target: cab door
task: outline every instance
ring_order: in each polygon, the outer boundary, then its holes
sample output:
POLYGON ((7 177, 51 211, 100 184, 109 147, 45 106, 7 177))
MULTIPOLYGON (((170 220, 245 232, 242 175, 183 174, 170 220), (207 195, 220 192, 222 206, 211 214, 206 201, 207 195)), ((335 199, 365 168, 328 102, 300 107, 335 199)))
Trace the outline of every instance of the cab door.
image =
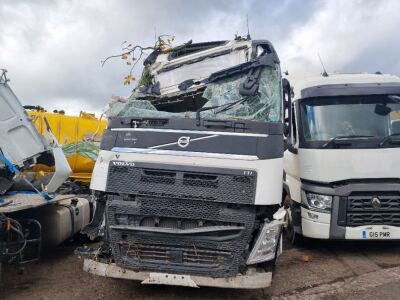
POLYGON ((29 160, 38 156, 43 152, 48 150, 47 142, 40 136, 20 102, 9 86, 7 80, 5 70, 0 70, 0 148, 3 155, 13 164, 19 166, 23 166, 25 161, 29 160))

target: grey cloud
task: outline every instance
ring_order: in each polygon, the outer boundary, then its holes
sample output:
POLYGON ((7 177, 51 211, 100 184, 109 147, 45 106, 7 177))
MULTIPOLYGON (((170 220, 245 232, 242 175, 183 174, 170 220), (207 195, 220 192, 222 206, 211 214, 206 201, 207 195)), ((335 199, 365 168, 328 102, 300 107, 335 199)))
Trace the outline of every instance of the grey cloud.
MULTIPOLYGON (((243 1, 187 1, 183 0, 145 1, 90 1, 66 0, 54 1, 2 0, 0 6, 0 67, 8 68, 14 90, 24 103, 39 104, 48 108, 65 108, 76 113, 81 110, 101 111, 112 95, 128 95, 133 86, 124 87, 121 80, 130 70, 118 59, 110 61, 102 68, 99 63, 105 56, 120 52, 120 43, 125 40, 143 45, 153 45, 155 27, 158 34, 174 34, 178 43, 192 39, 196 41, 231 39, 235 33, 246 34, 246 16, 248 13, 252 37, 269 39, 275 44, 285 69, 293 70, 300 75, 320 70, 316 55, 319 50, 328 66, 339 71, 351 71, 352 67, 358 71, 379 69, 385 72, 400 74, 400 65, 396 54, 400 47, 400 42, 395 38, 397 31, 390 28, 400 25, 400 20, 393 11, 400 8, 396 1, 297 1, 293 0, 275 1, 255 0, 243 1)), ((135 71, 136 76, 140 75, 141 65, 135 71)))

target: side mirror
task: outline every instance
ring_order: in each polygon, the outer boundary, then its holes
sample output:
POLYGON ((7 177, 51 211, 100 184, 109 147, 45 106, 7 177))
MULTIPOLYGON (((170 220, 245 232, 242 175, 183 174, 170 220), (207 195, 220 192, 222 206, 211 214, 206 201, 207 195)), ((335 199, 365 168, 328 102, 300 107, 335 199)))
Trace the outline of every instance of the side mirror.
POLYGON ((283 78, 282 81, 283 99, 283 105, 284 113, 288 110, 290 114, 291 102, 291 89, 290 82, 285 78, 283 78))
POLYGON ((386 116, 393 110, 385 104, 376 104, 375 109, 376 110, 374 110, 376 114, 383 116, 386 116))
POLYGON ((283 80, 282 78, 283 106, 283 110, 284 130, 284 137, 289 138, 291 131, 291 117, 292 119, 291 112, 291 87, 289 82, 285 77, 283 80))
POLYGON ((292 129, 292 100, 291 102, 292 90, 289 82, 285 77, 283 80, 282 78, 283 100, 283 116, 284 124, 283 131, 285 138, 286 136, 285 145, 285 149, 294 154, 297 154, 298 152, 297 148, 294 147, 292 143, 292 139, 291 135, 292 129))

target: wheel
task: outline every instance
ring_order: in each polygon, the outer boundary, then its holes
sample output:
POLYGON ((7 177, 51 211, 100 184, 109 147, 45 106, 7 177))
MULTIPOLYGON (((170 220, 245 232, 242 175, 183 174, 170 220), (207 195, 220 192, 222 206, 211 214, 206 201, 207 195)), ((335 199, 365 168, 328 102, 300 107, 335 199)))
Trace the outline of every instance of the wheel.
POLYGON ((300 234, 296 232, 293 223, 292 210, 293 206, 289 204, 285 218, 285 229, 287 236, 289 240, 292 245, 300 245, 304 244, 304 237, 300 234))

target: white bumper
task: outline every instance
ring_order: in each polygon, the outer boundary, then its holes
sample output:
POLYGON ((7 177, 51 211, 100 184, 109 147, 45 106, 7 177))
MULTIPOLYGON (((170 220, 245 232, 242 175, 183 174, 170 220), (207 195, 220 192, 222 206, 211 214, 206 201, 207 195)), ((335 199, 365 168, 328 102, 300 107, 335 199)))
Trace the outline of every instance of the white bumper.
POLYGON ((321 213, 309 210, 302 207, 301 209, 302 229, 302 234, 307 237, 321 239, 329 239, 330 219, 331 218, 330 214, 325 213, 321 213))
MULTIPOLYGON (((400 240, 400 227, 384 225, 364 225, 366 226, 349 227, 345 227, 345 240, 400 240)), ((310 210, 303 207, 301 208, 302 224, 302 233, 305 237, 320 239, 330 239, 330 227, 331 215, 328 213, 323 213, 310 210)))
POLYGON ((202 276, 198 276, 174 274, 147 272, 137 272, 119 267, 114 264, 108 264, 88 259, 85 259, 83 269, 85 271, 95 275, 107 277, 141 281, 142 284, 150 284, 169 285, 193 287, 207 286, 212 287, 227 288, 250 289, 260 289, 269 287, 271 285, 272 277, 272 272, 258 272, 254 269, 249 270, 246 275, 238 275, 234 277, 224 278, 214 278, 202 276))

